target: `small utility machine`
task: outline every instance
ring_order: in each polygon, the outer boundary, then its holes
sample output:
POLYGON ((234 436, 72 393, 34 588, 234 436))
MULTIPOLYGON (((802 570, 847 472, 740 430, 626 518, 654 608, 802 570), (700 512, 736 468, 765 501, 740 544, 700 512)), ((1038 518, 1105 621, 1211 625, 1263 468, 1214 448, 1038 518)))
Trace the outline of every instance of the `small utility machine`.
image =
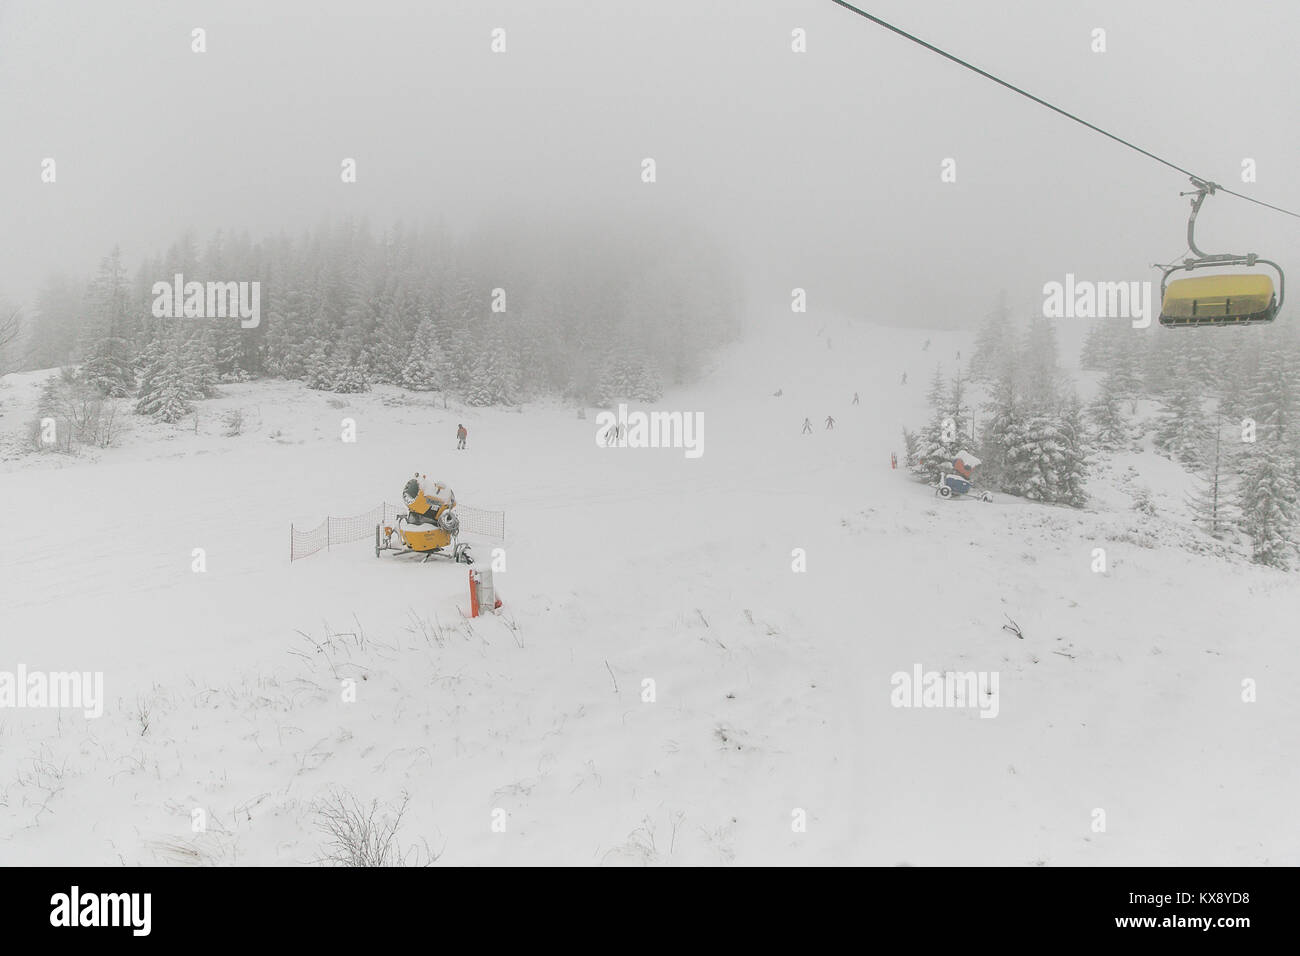
POLYGON ((987 491, 974 489, 973 474, 974 468, 981 464, 981 460, 965 451, 960 451, 951 464, 952 474, 945 467, 935 486, 937 495, 946 499, 971 495, 984 502, 992 502, 992 495, 987 491))

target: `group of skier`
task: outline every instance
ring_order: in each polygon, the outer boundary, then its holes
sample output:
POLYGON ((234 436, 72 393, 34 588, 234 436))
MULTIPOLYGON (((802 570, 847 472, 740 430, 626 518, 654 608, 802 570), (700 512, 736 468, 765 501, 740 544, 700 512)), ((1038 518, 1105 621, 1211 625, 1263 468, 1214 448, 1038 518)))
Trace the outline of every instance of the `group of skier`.
MULTIPOLYGON (((811 434, 813 430, 813 426, 807 416, 803 422, 802 433, 807 434, 811 434)), ((833 417, 828 415, 825 420, 825 430, 833 430, 835 421, 833 417)))
MULTIPOLYGON (((802 424, 802 434, 811 434, 813 430, 813 425, 807 416, 802 424)), ((824 425, 825 430, 833 430, 835 422, 834 416, 828 415, 825 420, 824 425)), ((852 400, 853 405, 860 405, 860 397, 858 393, 854 392, 852 400)), ((783 389, 779 389, 773 393, 774 398, 783 396, 783 389)))
MULTIPOLYGON (((937 473, 937 492, 944 497, 976 494, 984 501, 992 500, 987 492, 973 490, 974 480, 973 471, 980 463, 978 459, 963 449, 953 460, 933 463, 937 473)), ((806 416, 801 424, 801 433, 805 435, 813 434, 814 428, 811 418, 806 416)), ((899 464, 897 452, 890 452, 890 470, 898 470, 899 464)), ((834 430, 835 418, 828 414, 824 420, 824 430, 834 430)), ((860 404, 860 395, 854 391, 851 403, 854 407, 860 404)), ((900 385, 907 386, 908 376, 905 370, 901 376, 900 385)), ((927 338, 920 349, 926 353, 932 343, 927 338)), ((779 399, 784 393, 781 387, 771 394, 779 399)), ((956 357, 959 362, 962 354, 958 350, 956 357)))

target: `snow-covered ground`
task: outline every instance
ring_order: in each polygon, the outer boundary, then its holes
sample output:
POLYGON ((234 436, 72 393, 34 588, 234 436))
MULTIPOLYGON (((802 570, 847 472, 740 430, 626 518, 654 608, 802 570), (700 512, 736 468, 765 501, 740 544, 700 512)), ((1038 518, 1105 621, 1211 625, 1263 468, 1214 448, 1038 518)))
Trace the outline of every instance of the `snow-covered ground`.
MULTIPOLYGON (((813 333, 776 327, 727 352, 699 386, 667 392, 658 408, 704 414, 703 452, 597 447, 595 413, 542 404, 519 410, 442 408, 433 398, 382 387, 362 396, 331 396, 281 382, 229 386, 200 408, 198 425, 159 426, 133 417, 120 447, 79 456, 18 455, 8 439, 0 470, 0 670, 103 671, 107 704, 101 719, 60 710, 0 709, 0 864, 309 864, 325 855, 319 802, 342 790, 390 811, 408 796, 398 841, 441 853, 439 864, 1215 864, 1300 863, 1300 835, 1291 823, 1300 783, 1296 577, 1181 546, 1206 541, 1179 514, 1186 474, 1150 453, 1105 460, 1090 484, 1094 509, 1077 512, 1010 499, 942 501, 889 465, 903 426, 921 424, 929 373, 971 347, 965 336, 839 323, 813 333), (465 568, 375 553, 367 540, 289 563, 289 530, 394 501, 415 469, 450 483, 463 504, 507 512, 506 541, 477 544, 480 562, 503 545, 502 614, 468 622, 465 568), (892 707, 891 675, 915 668, 998 673, 998 710, 892 707), (1129 509, 1133 483, 1152 488, 1157 518, 1129 509), (225 438, 220 415, 242 408, 246 432, 225 438), (340 441, 342 418, 356 420, 357 441, 340 441), (469 449, 455 451, 456 423, 468 425, 469 449), (1243 703, 1243 680, 1256 682, 1258 701, 1243 703), (356 679, 357 701, 343 700, 344 679, 356 679), (795 548, 806 553, 806 573, 792 571, 795 548), (193 832, 193 810, 207 814, 206 832, 193 832), (206 572, 193 571, 194 548, 206 553, 206 572)), ((25 427, 41 374, 5 379, 0 427, 12 436, 25 427)))

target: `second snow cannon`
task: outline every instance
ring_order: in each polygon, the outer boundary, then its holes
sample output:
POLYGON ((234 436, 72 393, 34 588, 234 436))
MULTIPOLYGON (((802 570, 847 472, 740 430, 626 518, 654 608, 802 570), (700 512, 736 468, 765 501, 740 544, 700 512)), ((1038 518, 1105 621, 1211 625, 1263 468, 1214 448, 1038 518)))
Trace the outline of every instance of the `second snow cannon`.
POLYGON ((402 553, 421 553, 425 562, 435 555, 450 557, 457 563, 472 564, 473 560, 469 552, 469 544, 457 542, 460 529, 459 517, 454 513, 456 502, 454 494, 449 487, 439 482, 434 482, 427 489, 422 479, 426 477, 418 474, 407 482, 403 492, 403 499, 407 506, 407 514, 398 516, 393 522, 383 522, 375 527, 375 552, 377 558, 385 549, 402 553), (400 540, 400 545, 393 542, 394 535, 400 540))
POLYGON ((973 471, 982 461, 967 451, 960 451, 951 463, 945 463, 936 486, 936 492, 940 497, 949 498, 974 494, 980 501, 991 502, 993 497, 988 491, 974 491, 973 471))

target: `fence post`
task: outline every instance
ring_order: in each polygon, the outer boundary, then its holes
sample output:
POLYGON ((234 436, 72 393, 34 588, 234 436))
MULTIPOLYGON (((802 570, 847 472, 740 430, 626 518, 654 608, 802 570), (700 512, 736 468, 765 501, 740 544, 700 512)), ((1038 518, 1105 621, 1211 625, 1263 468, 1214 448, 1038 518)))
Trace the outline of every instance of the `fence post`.
POLYGON ((290 532, 291 538, 290 561, 292 562, 294 559, 294 527, 291 522, 291 527, 290 532))

